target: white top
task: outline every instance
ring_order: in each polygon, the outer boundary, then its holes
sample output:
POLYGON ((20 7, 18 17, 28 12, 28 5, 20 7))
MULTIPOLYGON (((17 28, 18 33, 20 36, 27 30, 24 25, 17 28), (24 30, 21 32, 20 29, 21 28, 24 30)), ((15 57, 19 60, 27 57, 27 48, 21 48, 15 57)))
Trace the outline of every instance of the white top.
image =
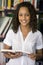
MULTIPOLYGON (((37 32, 33 33, 31 32, 33 31, 30 31, 24 41, 23 37, 22 32, 21 33, 20 26, 17 33, 14 33, 12 29, 8 31, 7 35, 6 36, 6 37, 3 42, 9 46, 12 46, 12 49, 15 50, 19 50, 27 52, 30 54, 31 53, 35 53, 36 49, 42 49, 43 45, 42 44, 42 36, 41 31, 40 33, 37 29, 37 32)), ((22 56, 20 57, 15 59, 14 57, 14 59, 10 59, 8 63, 5 64, 8 65, 35 65, 35 60, 30 59, 28 56, 22 56)))

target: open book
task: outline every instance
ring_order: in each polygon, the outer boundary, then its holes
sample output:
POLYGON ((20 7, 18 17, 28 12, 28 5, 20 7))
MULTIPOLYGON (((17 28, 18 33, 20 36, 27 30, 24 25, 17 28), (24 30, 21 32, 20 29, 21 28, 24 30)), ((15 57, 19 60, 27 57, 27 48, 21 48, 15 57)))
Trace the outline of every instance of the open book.
POLYGON ((19 50, 14 51, 16 50, 11 50, 5 49, 1 49, 1 52, 4 53, 8 53, 9 52, 14 54, 14 53, 18 52, 22 52, 24 56, 25 54, 25 56, 31 53, 28 52, 19 50))

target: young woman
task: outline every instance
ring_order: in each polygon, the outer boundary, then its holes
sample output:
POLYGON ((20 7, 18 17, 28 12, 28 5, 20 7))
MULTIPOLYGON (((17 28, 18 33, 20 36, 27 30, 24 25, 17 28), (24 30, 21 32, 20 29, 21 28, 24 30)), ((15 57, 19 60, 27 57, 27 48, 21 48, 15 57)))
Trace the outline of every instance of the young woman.
POLYGON ((37 30, 37 21, 36 12, 34 6, 28 2, 23 2, 17 5, 16 13, 16 16, 14 16, 12 21, 13 25, 12 29, 8 31, 7 35, 6 36, 6 37, 3 42, 4 42, 4 48, 6 49, 10 49, 11 46, 13 51, 14 50, 17 52, 13 54, 14 53, 9 53, 3 54, 6 56, 4 57, 10 58, 9 62, 5 64, 8 65, 35 65, 35 60, 41 57, 42 55, 42 36, 41 32, 37 30), (22 51, 28 52, 27 55, 23 55, 22 51), (18 52, 18 50, 21 50, 21 52, 18 52), (36 52, 37 49, 37 54, 36 52))

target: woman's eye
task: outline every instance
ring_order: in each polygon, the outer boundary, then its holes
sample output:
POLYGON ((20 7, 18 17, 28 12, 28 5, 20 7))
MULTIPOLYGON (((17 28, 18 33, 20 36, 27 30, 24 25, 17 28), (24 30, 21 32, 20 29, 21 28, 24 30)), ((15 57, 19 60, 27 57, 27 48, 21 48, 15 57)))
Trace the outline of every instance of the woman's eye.
POLYGON ((19 16, 22 16, 22 14, 19 14, 19 16))
POLYGON ((29 16, 29 14, 25 14, 25 16, 29 16))

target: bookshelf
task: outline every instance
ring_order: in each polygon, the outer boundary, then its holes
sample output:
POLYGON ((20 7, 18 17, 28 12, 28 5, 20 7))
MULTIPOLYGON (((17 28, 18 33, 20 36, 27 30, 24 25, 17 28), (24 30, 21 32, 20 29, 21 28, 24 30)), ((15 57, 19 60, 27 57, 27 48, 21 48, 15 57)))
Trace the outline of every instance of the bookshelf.
POLYGON ((0 0, 0 16, 7 16, 6 12, 10 15, 11 14, 12 15, 13 10, 15 10, 18 3, 23 2, 23 1, 29 1, 30 3, 34 5, 35 9, 38 11, 39 11, 39 2, 40 2, 40 0, 0 0), (5 11, 6 11, 6 12, 5 11))

